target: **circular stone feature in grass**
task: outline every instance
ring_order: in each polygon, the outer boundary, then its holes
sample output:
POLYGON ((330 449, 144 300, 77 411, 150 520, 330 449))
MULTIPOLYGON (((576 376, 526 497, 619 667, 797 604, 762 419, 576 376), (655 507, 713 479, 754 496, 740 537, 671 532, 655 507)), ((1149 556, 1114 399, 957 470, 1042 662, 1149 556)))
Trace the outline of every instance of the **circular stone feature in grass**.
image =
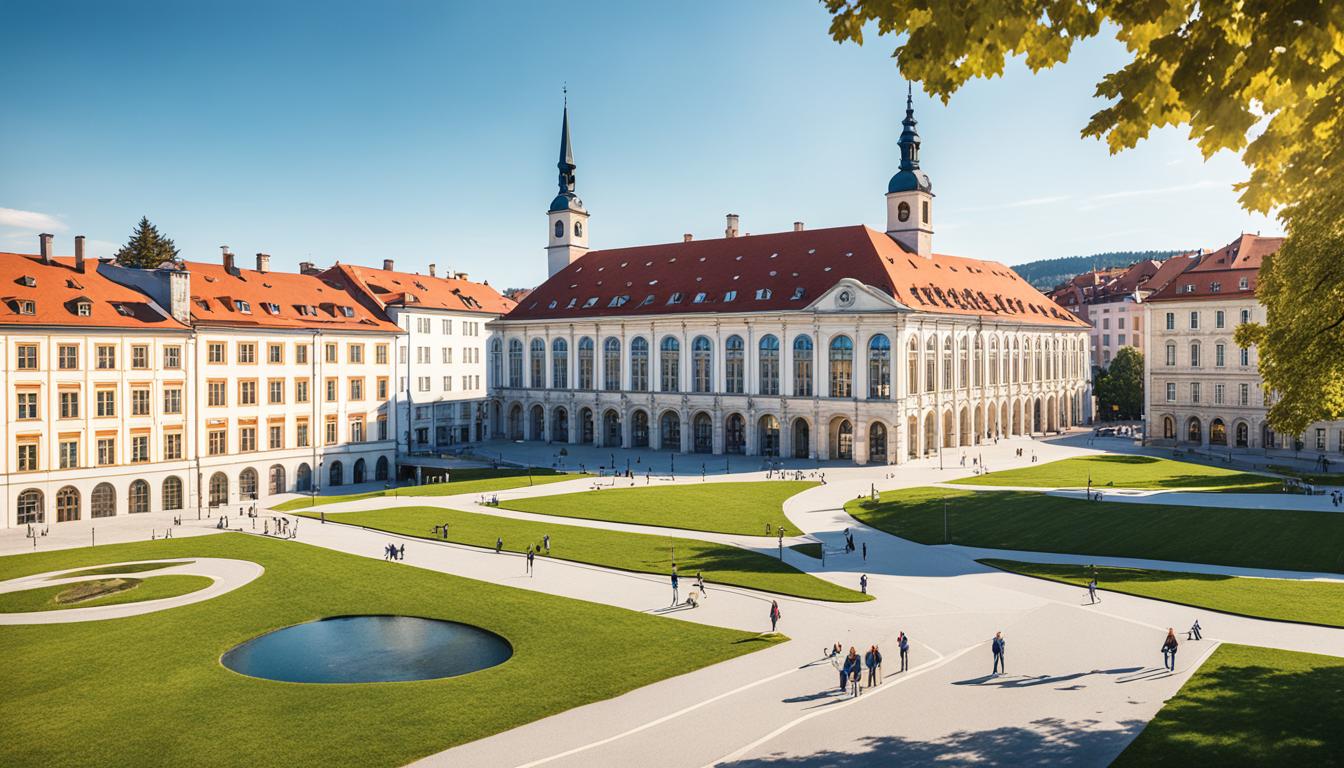
POLYGON ((208 577, 195 575, 162 575, 136 578, 130 577, 111 577, 9 592, 0 594, 0 614, 27 613, 119 605, 129 603, 158 600, 185 595, 210 587, 214 580, 208 577))
POLYGON ((226 652, 221 660, 224 666, 245 675, 286 682, 311 683, 359 683, 427 680, 456 676, 501 664, 512 656, 512 647, 504 638, 486 630, 458 622, 403 616, 370 615, 333 617, 279 629, 252 639, 226 652))

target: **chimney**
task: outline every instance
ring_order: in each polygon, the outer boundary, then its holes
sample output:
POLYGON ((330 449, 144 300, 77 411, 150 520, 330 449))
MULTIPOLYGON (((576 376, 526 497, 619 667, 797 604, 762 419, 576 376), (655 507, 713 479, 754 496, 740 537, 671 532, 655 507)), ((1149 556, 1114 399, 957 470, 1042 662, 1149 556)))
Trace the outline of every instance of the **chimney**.
POLYGON ((725 238, 734 238, 738 236, 739 220, 739 215, 730 213, 726 217, 726 221, 725 238))
POLYGON ((436 277, 436 265, 431 262, 428 266, 428 275, 431 277, 436 277))
POLYGON ((463 281, 468 281, 468 274, 464 272, 459 272, 456 274, 456 278, 463 281))
POLYGON ((394 259, 384 259, 382 269, 385 271, 394 271, 394 259))
POLYGON ((800 232, 804 231, 804 223, 800 221, 795 221, 793 224, 793 231, 800 232))
POLYGON ((299 270, 300 274, 311 274, 315 271, 313 262, 304 261, 299 263, 299 270))
POLYGON ((51 247, 53 235, 46 233, 39 234, 40 244, 40 258, 42 263, 47 264, 51 264, 51 247))
POLYGON ((81 273, 85 273, 85 236, 81 235, 75 237, 74 266, 76 272, 81 273))
POLYGON ((234 254, 231 253, 227 245, 220 246, 222 253, 222 262, 226 273, 232 274, 236 271, 235 269, 234 254))
POLYGON ((693 241, 693 234, 689 233, 685 233, 683 236, 683 242, 689 242, 693 241))
POLYGON ((270 255, 263 253, 256 253, 256 271, 263 273, 270 271, 270 255))

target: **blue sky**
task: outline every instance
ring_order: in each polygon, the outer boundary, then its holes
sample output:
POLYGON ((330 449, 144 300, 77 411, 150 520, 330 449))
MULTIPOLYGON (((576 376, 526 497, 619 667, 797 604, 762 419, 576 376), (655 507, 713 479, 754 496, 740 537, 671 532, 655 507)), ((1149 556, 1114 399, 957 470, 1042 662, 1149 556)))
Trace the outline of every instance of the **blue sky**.
MULTIPOLYGON (((8 109, 0 125, 0 249, 33 252, 38 230, 56 233, 59 253, 70 253, 73 235, 88 235, 95 254, 110 255, 143 213, 161 227, 191 259, 217 259, 222 243, 241 255, 270 252, 277 267, 292 268, 300 261, 376 263, 393 257, 401 269, 457 269, 501 287, 534 285, 545 278, 545 208, 554 195, 562 84, 568 82, 579 192, 591 212, 592 245, 600 248, 722 236, 724 213, 740 213, 744 233, 862 223, 883 228, 885 183, 895 169, 905 86, 889 56, 895 41, 870 35, 864 47, 830 41, 825 9, 807 0, 710 3, 214 2, 16 0, 0 5, 0 86, 8 109)), ((1125 61, 1120 45, 1107 38, 1079 46, 1068 64, 1034 76, 1018 63, 1003 78, 971 83, 946 106, 916 94, 924 166, 935 185, 935 251, 1012 263, 1110 250, 1220 246, 1243 231, 1279 232, 1278 222, 1242 212, 1230 185, 1246 176, 1238 157, 1226 152, 1206 163, 1181 129, 1166 129, 1117 157, 1078 132, 1101 103, 1091 97, 1096 80, 1125 61)))

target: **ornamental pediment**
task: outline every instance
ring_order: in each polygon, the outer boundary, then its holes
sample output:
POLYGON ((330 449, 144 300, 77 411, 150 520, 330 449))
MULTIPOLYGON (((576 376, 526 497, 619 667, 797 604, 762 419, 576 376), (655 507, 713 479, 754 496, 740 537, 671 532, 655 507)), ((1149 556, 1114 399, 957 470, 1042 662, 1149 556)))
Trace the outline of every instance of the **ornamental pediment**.
POLYGON ((833 286, 824 292, 807 307, 808 311, 819 313, 836 313, 890 311, 910 311, 909 307, 899 302, 881 290, 851 278, 842 278, 833 286))

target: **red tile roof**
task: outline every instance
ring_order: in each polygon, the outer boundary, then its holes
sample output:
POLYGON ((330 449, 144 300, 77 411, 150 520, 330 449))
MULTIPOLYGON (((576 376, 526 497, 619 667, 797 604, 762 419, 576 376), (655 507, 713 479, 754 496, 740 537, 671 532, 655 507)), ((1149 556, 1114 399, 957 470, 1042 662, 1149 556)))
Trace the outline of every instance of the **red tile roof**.
POLYGON ((97 271, 98 260, 86 259, 84 272, 76 272, 73 257, 58 257, 45 265, 37 254, 0 253, 0 323, 10 326, 51 325, 174 331, 186 330, 186 326, 171 317, 166 308, 157 308, 147 295, 99 275, 97 271), (77 304, 82 300, 89 302, 89 315, 80 317, 77 304), (30 315, 20 313, 20 302, 32 302, 34 312, 30 315))
POLYGON ((221 263, 186 262, 183 267, 191 273, 191 309, 193 321, 200 324, 268 328, 305 328, 327 330, 397 333, 401 330, 341 274, 316 275, 237 269, 231 275, 221 263))
POLYGON ((1282 244, 1283 238, 1243 234, 1238 239, 1218 250, 1201 256, 1184 258, 1186 269, 1174 275, 1160 290, 1149 297, 1147 301, 1168 301, 1202 299, 1224 299, 1241 295, 1253 295, 1257 287, 1259 270, 1265 256, 1274 253, 1282 244), (1242 278, 1247 280, 1247 288, 1243 290, 1240 286, 1242 278))
POLYGON ((338 263, 322 275, 339 273, 352 284, 362 289, 366 296, 382 308, 391 305, 421 308, 483 313, 493 315, 504 315, 514 308, 515 302, 502 296, 489 285, 452 277, 435 277, 338 263))
POLYGON ((982 316, 1081 329, 1086 323, 1054 304, 1009 268, 998 263, 937 254, 928 260, 909 253, 885 234, 863 226, 842 227, 591 251, 535 289, 507 317, 508 321, 672 314, 802 310, 846 276, 882 291, 915 310, 942 314, 982 316))

